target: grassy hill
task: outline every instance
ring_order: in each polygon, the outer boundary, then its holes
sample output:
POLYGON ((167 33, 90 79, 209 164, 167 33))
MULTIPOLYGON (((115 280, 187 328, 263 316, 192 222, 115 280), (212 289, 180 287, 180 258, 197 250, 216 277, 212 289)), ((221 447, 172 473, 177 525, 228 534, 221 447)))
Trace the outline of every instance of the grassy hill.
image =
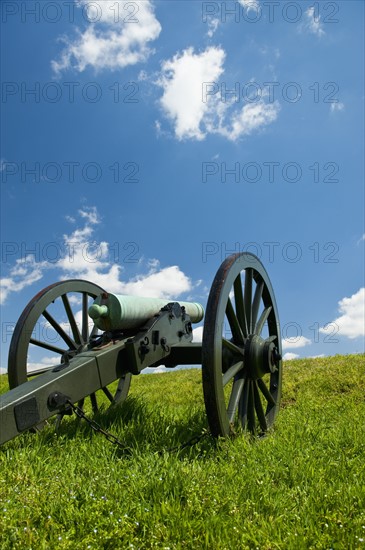
MULTIPOLYGON (((133 377, 130 398, 116 413, 105 412, 98 415, 98 420, 130 447, 131 454, 124 453, 72 417, 62 423, 59 436, 50 425, 40 434, 25 434, 0 448, 0 549, 81 549, 234 549, 364 549, 365 542, 365 355, 351 355, 292 361, 285 364, 282 407, 273 431, 265 438, 253 440, 246 435, 217 443, 208 437, 176 454, 167 449, 185 441, 206 427, 200 373, 198 369, 133 377)), ((2 376, 2 392, 6 389, 2 376)))

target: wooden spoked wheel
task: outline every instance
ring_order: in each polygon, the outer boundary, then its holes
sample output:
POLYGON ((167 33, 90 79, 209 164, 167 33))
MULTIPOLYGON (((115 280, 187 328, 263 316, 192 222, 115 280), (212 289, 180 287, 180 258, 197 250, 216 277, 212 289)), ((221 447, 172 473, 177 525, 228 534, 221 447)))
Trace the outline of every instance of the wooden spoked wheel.
POLYGON ((226 436, 236 432, 239 425, 245 430, 258 435, 267 431, 272 425, 279 409, 281 394, 282 372, 280 328, 277 307, 272 287, 266 271, 257 257, 248 253, 241 253, 230 256, 223 262, 216 275, 209 295, 205 318, 202 348, 202 368, 204 397, 210 430, 215 437, 226 436))
MULTIPOLYGON (((18 386, 34 376, 38 376, 54 368, 56 364, 67 363, 78 354, 87 350, 90 337, 97 335, 98 330, 91 320, 88 315, 88 309, 94 299, 104 291, 101 287, 90 282, 82 280, 69 280, 50 285, 35 296, 28 304, 21 315, 15 327, 9 350, 8 373, 9 385, 11 389, 18 386)), ((119 379, 116 391, 112 393, 108 387, 102 388, 103 392, 107 397, 111 404, 124 401, 128 393, 132 374, 127 373, 119 379)), ((96 393, 91 393, 90 398, 93 412, 98 412, 98 401, 96 393)), ((84 404, 83 400, 77 404, 82 408, 84 404)))

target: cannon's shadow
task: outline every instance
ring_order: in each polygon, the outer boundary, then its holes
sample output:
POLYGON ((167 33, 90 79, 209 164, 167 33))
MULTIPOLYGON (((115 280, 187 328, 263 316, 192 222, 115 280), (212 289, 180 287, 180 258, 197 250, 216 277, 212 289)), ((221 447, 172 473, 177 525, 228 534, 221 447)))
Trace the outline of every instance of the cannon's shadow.
MULTIPOLYGON (((156 409, 152 411, 147 402, 141 397, 129 396, 124 403, 107 408, 102 408, 97 414, 85 413, 90 422, 72 415, 64 418, 57 429, 58 436, 69 440, 83 438, 87 439, 106 436, 91 427, 90 423, 117 438, 121 445, 114 444, 116 456, 130 456, 137 453, 152 452, 161 455, 165 453, 175 453, 184 458, 189 457, 194 458, 208 454, 216 448, 217 441, 209 435, 205 410, 191 408, 181 419, 172 414, 166 416, 156 409)), ((44 444, 50 443, 54 438, 54 431, 51 426, 40 433, 44 444)))

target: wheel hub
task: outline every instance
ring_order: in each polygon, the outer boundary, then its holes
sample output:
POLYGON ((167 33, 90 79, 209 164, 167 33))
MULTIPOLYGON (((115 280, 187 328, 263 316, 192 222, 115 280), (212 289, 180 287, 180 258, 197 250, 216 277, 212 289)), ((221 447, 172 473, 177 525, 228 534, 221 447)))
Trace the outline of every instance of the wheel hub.
POLYGON ((264 339, 260 336, 256 335, 250 335, 247 340, 245 346, 245 358, 244 362, 247 369, 249 378, 254 380, 261 378, 268 373, 274 373, 278 368, 278 362, 280 361, 281 357, 274 343, 264 339))

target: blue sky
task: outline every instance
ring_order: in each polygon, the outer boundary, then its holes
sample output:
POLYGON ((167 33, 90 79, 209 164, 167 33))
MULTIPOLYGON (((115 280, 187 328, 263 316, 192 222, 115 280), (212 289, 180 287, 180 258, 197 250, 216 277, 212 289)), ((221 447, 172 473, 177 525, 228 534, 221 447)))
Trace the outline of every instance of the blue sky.
POLYGON ((114 292, 206 301, 216 271, 228 252, 249 251, 258 254, 270 275, 278 304, 286 358, 305 357, 364 351, 364 12, 363 2, 266 2, 118 1, 18 2, 2 1, 1 78, 2 306, 2 369, 6 364, 12 329, 26 303, 42 288, 55 281, 71 277, 89 279, 114 292))

